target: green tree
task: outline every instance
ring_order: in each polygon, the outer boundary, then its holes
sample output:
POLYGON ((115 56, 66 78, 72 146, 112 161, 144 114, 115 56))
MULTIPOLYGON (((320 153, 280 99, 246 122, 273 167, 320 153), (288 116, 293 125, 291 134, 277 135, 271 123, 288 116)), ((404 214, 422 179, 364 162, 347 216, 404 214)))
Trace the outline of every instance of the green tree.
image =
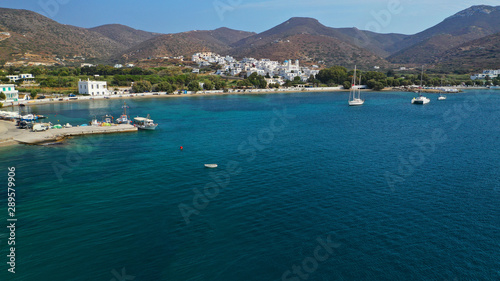
POLYGON ((347 81, 344 81, 343 86, 344 89, 350 89, 352 87, 351 82, 347 81))
POLYGON ((261 88, 262 89, 267 88, 267 83, 264 77, 254 72, 245 80, 247 80, 251 83, 250 84, 257 88, 261 88))
POLYGON ((397 87, 398 87, 402 84, 400 84, 400 80, 398 79, 394 79, 393 83, 392 81, 392 86, 397 87))
POLYGON ((201 90, 199 83, 200 82, 194 81, 190 81, 192 82, 189 82, 188 86, 188 90, 191 91, 196 92, 201 90))
POLYGON ((375 83, 372 89, 375 91, 379 91, 383 89, 384 89, 384 84, 382 82, 378 82, 379 81, 375 82, 375 83))
POLYGON ((174 87, 168 82, 164 81, 165 82, 162 82, 157 85, 156 86, 156 91, 158 91, 170 93, 174 91, 174 87))
POLYGON ((2 92, 0 92, 0 100, 6 100, 6 95, 2 92))
POLYGON ((152 90, 152 84, 148 81, 137 81, 139 82, 135 82, 132 88, 135 93, 139 93, 148 92, 152 90))
POLYGON ((316 79, 318 79, 321 83, 328 84, 341 84, 345 81, 347 80, 347 69, 341 66, 334 66, 329 68, 318 71, 320 72, 316 75, 316 79))
POLYGON ((204 83, 203 88, 206 90, 212 90, 214 86, 212 82, 210 80, 206 80, 204 83))
POLYGON ((220 80, 216 80, 214 83, 214 86, 216 90, 221 90, 225 88, 226 84, 224 81, 220 80))
POLYGON ((38 92, 36 91, 32 91, 30 94, 31 98, 34 99, 35 99, 38 94, 38 92))
POLYGON ((41 75, 42 74, 42 70, 41 69, 37 67, 38 68, 34 68, 31 72, 31 74, 33 74, 35 76, 41 75))

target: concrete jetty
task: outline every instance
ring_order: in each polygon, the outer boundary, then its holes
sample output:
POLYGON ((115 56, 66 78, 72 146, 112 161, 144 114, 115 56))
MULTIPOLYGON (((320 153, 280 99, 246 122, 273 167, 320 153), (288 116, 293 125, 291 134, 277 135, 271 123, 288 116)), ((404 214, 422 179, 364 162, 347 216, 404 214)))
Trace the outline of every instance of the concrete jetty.
POLYGON ((135 132, 139 129, 132 125, 124 124, 108 126, 81 126, 68 128, 54 129, 50 129, 46 131, 38 132, 34 132, 24 129, 17 129, 13 123, 11 122, 2 121, 0 128, 1 135, 0 136, 0 144, 7 145, 16 143, 27 144, 37 144, 56 141, 63 139, 67 137, 84 135, 116 133, 135 132))

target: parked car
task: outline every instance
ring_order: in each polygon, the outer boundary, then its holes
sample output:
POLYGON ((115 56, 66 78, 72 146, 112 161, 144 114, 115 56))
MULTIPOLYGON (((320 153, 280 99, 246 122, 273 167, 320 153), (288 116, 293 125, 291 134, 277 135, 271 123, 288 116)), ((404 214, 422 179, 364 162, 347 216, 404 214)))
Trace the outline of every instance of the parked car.
POLYGON ((32 129, 34 132, 45 131, 49 129, 49 127, 45 124, 34 124, 32 129))

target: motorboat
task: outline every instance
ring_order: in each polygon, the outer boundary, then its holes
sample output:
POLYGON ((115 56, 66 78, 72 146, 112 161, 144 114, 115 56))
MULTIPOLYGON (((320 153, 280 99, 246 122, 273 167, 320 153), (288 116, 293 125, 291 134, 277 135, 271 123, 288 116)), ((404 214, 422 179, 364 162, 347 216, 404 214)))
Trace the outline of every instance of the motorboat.
POLYGON ((421 95, 420 96, 415 98, 415 96, 412 100, 411 103, 414 104, 426 104, 430 102, 430 99, 421 95))
POLYGON ((146 118, 142 117, 135 117, 134 120, 134 125, 138 128, 144 130, 155 130, 158 125, 159 124, 155 123, 154 122, 152 119, 151 120, 149 115, 148 114, 146 118))
POLYGON ((39 118, 36 115, 32 114, 26 114, 28 115, 24 115, 20 116, 20 119, 24 121, 35 121, 39 118))

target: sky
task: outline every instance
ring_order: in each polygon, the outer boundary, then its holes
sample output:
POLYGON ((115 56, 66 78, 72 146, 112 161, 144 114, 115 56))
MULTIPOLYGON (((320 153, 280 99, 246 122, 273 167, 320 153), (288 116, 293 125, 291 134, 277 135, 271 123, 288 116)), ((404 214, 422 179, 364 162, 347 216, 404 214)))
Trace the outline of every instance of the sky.
POLYGON ((142 30, 161 33, 174 33, 195 30, 208 30, 224 27, 245 31, 262 32, 284 22, 292 17, 309 17, 317 19, 323 24, 330 27, 350 27, 382 33, 391 33, 414 34, 436 25, 448 17, 473 5, 500 5, 500 0, 461 0, 346 0, 339 1, 323 0, 189 0, 177 1, 155 0, 87 0, 83 1, 73 0, 4 0, 0 2, 0 7, 32 10, 61 23, 88 28, 106 24, 121 24, 142 30))

